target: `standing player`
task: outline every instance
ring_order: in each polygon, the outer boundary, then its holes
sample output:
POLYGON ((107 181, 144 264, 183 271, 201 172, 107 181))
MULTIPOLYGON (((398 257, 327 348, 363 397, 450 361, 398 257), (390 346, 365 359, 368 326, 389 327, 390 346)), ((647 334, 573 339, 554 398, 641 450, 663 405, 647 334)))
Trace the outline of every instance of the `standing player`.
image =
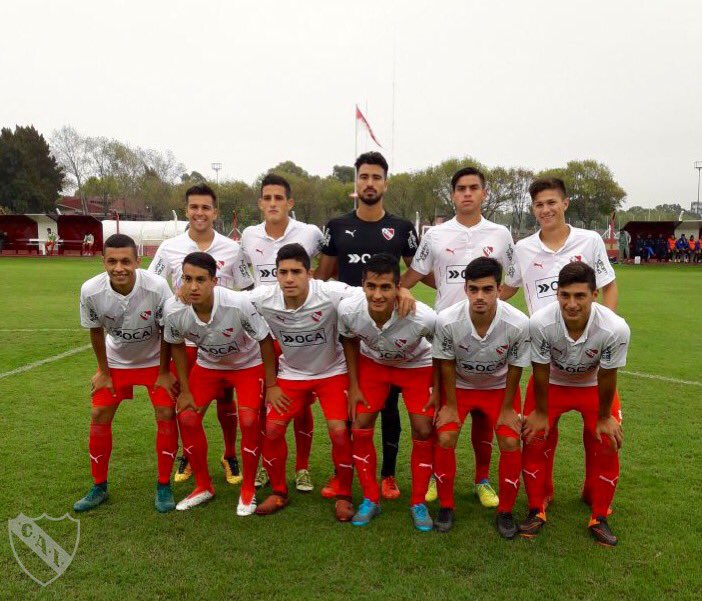
POLYGON ((217 285, 215 258, 206 253, 194 252, 184 258, 182 272, 182 288, 191 304, 185 304, 173 297, 164 308, 164 339, 169 343, 177 370, 180 389, 177 405, 179 423, 184 449, 194 472, 197 488, 175 507, 179 510, 187 510, 211 499, 214 494, 207 463, 207 442, 202 422, 206 410, 212 400, 220 397, 225 387, 235 388, 242 432, 243 481, 237 511, 238 516, 252 515, 256 507, 254 482, 261 446, 260 414, 263 403, 264 380, 272 384, 275 380, 275 356, 267 325, 245 295, 217 285), (189 369, 184 343, 186 339, 198 345, 198 356, 195 366, 189 369))
MULTIPOLYGON (((584 262, 595 270, 598 288, 602 289, 602 304, 616 312, 618 293, 614 270, 609 261, 603 240, 596 232, 572 227, 566 223, 565 216, 569 203, 564 182, 557 178, 534 180, 529 189, 534 215, 540 227, 539 231, 516 244, 513 264, 507 271, 501 299, 505 301, 514 295, 519 287, 523 287, 529 314, 533 313, 556 300, 558 275, 562 267, 571 262, 584 262)), ((547 470, 547 503, 553 499, 554 492, 553 479, 553 467, 558 439, 557 421, 550 431, 546 452, 548 457, 547 470)), ((582 497, 585 502, 590 502, 590 454, 587 444, 590 439, 583 430, 583 438, 585 445, 585 482, 583 486, 582 497)), ((532 379, 526 388, 528 396, 532 388, 532 379)))
MULTIPOLYGON (((217 277, 219 285, 242 290, 252 287, 253 281, 247 267, 243 253, 238 243, 214 231, 214 222, 218 214, 216 193, 206 184, 199 184, 189 188, 185 193, 186 213, 189 223, 189 229, 184 233, 164 241, 160 245, 149 268, 150 271, 170 280, 174 291, 178 290, 181 284, 183 259, 192 252, 206 252, 215 258, 217 268, 217 277)), ((217 416, 222 429, 225 449, 221 461, 227 481, 231 484, 238 484, 242 480, 236 455, 237 415, 231 389, 226 389, 217 403, 217 416)), ((176 482, 187 480, 192 473, 187 461, 187 456, 182 456, 175 477, 176 482)), ((198 351, 194 343, 186 341, 189 363, 192 368, 198 351)))
POLYGON ((591 481, 590 490, 592 509, 589 529, 598 543, 608 546, 616 545, 617 539, 608 527, 607 516, 619 476, 619 449, 622 443, 621 412, 616 387, 617 369, 625 366, 631 331, 625 321, 608 308, 595 302, 597 295, 596 270, 583 262, 573 262, 563 267, 558 276, 557 303, 552 303, 534 313, 530 320, 531 351, 534 376, 533 394, 527 393, 525 404, 523 473, 530 514, 520 526, 520 533, 526 537, 535 536, 546 521, 546 438, 550 429, 562 413, 573 410, 582 414, 591 455, 591 481))
POLYGON ((159 352, 163 345, 160 334, 159 323, 164 305, 172 295, 168 285, 163 279, 138 268, 140 263, 134 241, 129 236, 114 234, 105 241, 103 262, 106 272, 87 280, 81 288, 80 301, 81 325, 90 329, 90 338, 99 368, 91 380, 92 405, 89 442, 90 463, 94 484, 86 496, 74 504, 74 511, 81 512, 95 508, 108 498, 107 481, 109 462, 112 449, 112 420, 122 400, 133 398, 133 385, 145 386, 154 407, 157 427, 156 446, 158 470, 155 505, 159 512, 170 512, 175 506, 170 485, 170 477, 178 446, 178 440, 173 400, 171 396, 175 380, 168 370, 168 354, 159 352))
MULTIPOLYGON (((356 174, 356 193, 360 202, 357 209, 339 217, 330 220, 325 229, 325 236, 319 266, 315 273, 316 278, 326 280, 338 270, 338 280, 353 286, 361 286, 362 265, 373 255, 382 252, 389 253, 399 261, 401 257, 408 266, 417 249, 417 236, 413 225, 407 220, 392 215, 386 212, 383 205, 383 198, 387 185, 388 163, 379 152, 368 152, 359 156, 355 162, 356 174)), ((395 471, 401 431, 401 426, 398 408, 399 390, 393 387, 381 413, 381 423, 383 447, 383 461, 381 470, 382 484, 382 497, 393 500, 401 495, 395 479, 395 471)), ((321 493, 333 493, 334 480, 321 493)))
POLYGON ((424 501, 432 469, 433 457, 432 424, 438 389, 433 389, 431 346, 428 340, 433 337, 436 313, 423 303, 417 303, 415 313, 399 318, 397 310, 400 275, 399 262, 391 255, 383 253, 372 256, 364 265, 362 279, 364 295, 344 299, 339 306, 339 328, 349 373, 348 405, 352 420, 353 458, 365 498, 351 521, 354 526, 366 526, 380 511, 380 491, 377 480, 374 435, 375 421, 387 398, 391 385, 400 388, 409 414, 412 432, 411 470, 412 476, 411 514, 415 527, 421 531, 429 531, 434 526, 424 501))
MULTIPOLYGON (((261 195, 258 204, 265 220, 258 225, 247 227, 241 236, 241 245, 247 261, 252 267, 256 286, 268 286, 276 284, 276 258, 278 250, 284 245, 291 243, 300 243, 312 259, 319 253, 323 235, 317 226, 300 222, 290 218, 289 214, 294 205, 290 186, 287 180, 275 174, 267 174, 261 182, 261 195)), ((296 448, 296 490, 303 492, 308 492, 314 489, 309 470, 309 462, 314 426, 313 416, 310 406, 306 405, 303 410, 294 420, 294 425, 296 448)), ((261 467, 256 479, 257 486, 263 486, 268 480, 267 472, 261 467)))
POLYGON ((501 454, 499 466, 499 501, 497 517, 497 529, 504 538, 513 538, 518 532, 511 512, 518 492, 522 461, 519 441, 521 426, 519 417, 521 406, 519 385, 522 369, 529 365, 529 335, 528 318, 522 312, 497 299, 501 290, 502 267, 495 258, 479 257, 465 266, 465 299, 438 313, 432 356, 439 360, 442 385, 442 405, 436 420, 438 438, 435 447, 434 469, 441 509, 435 522, 436 529, 442 532, 450 530, 453 524, 454 504, 453 492, 456 467, 455 448, 461 427, 468 413, 477 409, 486 416, 491 429, 496 431, 501 454))
POLYGON ((55 248, 57 241, 57 235, 53 232, 52 232, 51 228, 47 228, 47 240, 45 244, 45 255, 51 256, 55 248))
MULTIPOLYGON (((481 216, 481 207, 488 194, 484 174, 476 168, 467 167, 457 171, 451 179, 452 197, 456 216, 449 221, 433 227, 424 235, 410 268, 403 276, 401 285, 410 288, 427 275, 432 274, 437 291, 435 310, 439 312, 465 299, 464 285, 465 281, 464 273, 467 264, 477 257, 491 257, 498 260, 506 272, 513 258, 512 236, 505 226, 496 224, 481 216)), ((498 505, 498 497, 489 482, 489 471, 492 451, 493 427, 487 415, 477 407, 472 412, 471 439, 475 457, 475 470, 474 489, 483 507, 494 507, 498 505)))

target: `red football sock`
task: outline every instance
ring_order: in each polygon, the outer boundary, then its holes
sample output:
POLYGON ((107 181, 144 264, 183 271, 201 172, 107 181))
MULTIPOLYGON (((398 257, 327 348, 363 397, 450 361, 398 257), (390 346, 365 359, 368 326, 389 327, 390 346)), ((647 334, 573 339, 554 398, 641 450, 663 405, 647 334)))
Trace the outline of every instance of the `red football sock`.
POLYGON ((288 424, 274 421, 266 421, 266 432, 263 442, 262 464, 269 476, 272 490, 275 493, 287 495, 286 470, 287 453, 288 453, 286 438, 285 436, 288 424))
POLYGON ((329 432, 330 439, 332 444, 332 459, 334 464, 338 482, 337 496, 342 497, 351 497, 352 493, 353 471, 352 445, 349 430, 346 426, 329 432))
POLYGON ((434 444, 432 439, 426 440, 412 439, 411 467, 412 481, 411 505, 425 503, 425 499, 426 493, 433 470, 433 466, 434 444))
POLYGON ((309 461, 311 449, 314 426, 314 420, 310 403, 306 404, 303 410, 294 418, 294 425, 296 449, 296 471, 309 469, 309 461))
POLYGON ((259 416, 259 412, 253 409, 243 406, 240 410, 241 440, 242 473, 243 477, 241 488, 241 496, 244 503, 250 503, 255 491, 255 477, 262 448, 262 439, 260 431, 259 416))
POLYGON ((179 424, 184 453, 187 457, 192 467, 197 487, 202 488, 211 489, 212 485, 208 469, 207 457, 208 449, 207 440, 202 423, 203 418, 201 413, 191 410, 187 410, 177 415, 179 424))
POLYGON ((481 411, 473 411, 471 414, 472 421, 471 426, 471 440, 475 456, 475 482, 476 484, 484 480, 489 479, 489 474, 492 450, 492 445, 494 433, 494 428, 492 423, 486 414, 481 411))
POLYGON ((542 438, 534 438, 531 443, 524 445, 522 452, 522 470, 525 488, 527 494, 529 509, 537 509, 540 511, 544 511, 544 501, 546 469, 547 459, 545 453, 547 446, 547 442, 542 438))
POLYGON ((89 452, 92 476, 95 484, 101 484, 107 481, 107 477, 110 457, 112 448, 112 434, 111 423, 105 424, 91 424, 89 435, 89 452))
POLYGON ((596 441, 584 427, 583 432, 583 444, 585 452, 585 476, 582 493, 584 498, 586 498, 590 504, 592 499, 592 491, 594 482, 593 478, 593 474, 595 471, 595 464, 594 460, 596 441))
POLYGON ((232 458, 236 457, 237 425, 238 421, 236 404, 234 402, 224 403, 218 400, 217 403, 217 416, 222 430, 224 442, 224 457, 232 458))
POLYGON ((549 431, 549 435, 546 441, 546 446, 544 450, 546 462, 545 467, 545 480, 544 499, 552 499, 554 495, 554 488, 553 475, 556 449, 559 438, 559 432, 557 427, 555 427, 549 431))
POLYGON ((158 482, 162 484, 167 484, 169 483, 178 447, 178 432, 175 418, 167 421, 157 420, 156 450, 157 454, 158 478, 158 482))
POLYGON ((593 463, 592 486, 591 492, 592 496, 592 518, 606 517, 614 496, 620 472, 619 455, 615 450, 610 440, 603 438, 602 442, 593 441, 593 463))
POLYGON ((455 507, 454 498, 454 485, 456 470, 456 463, 455 448, 443 448, 437 442, 434 446, 434 475, 436 480, 439 499, 440 507, 453 509, 455 507))
POLYGON ((380 497, 380 490, 377 479, 377 462, 376 451, 374 443, 374 428, 366 429, 352 429, 352 439, 353 459, 363 493, 364 497, 375 503, 379 503, 380 497))
POLYGON ((512 512, 519 490, 522 465, 522 452, 520 448, 516 450, 508 451, 502 450, 500 455, 499 466, 499 482, 498 489, 499 499, 498 512, 512 512))

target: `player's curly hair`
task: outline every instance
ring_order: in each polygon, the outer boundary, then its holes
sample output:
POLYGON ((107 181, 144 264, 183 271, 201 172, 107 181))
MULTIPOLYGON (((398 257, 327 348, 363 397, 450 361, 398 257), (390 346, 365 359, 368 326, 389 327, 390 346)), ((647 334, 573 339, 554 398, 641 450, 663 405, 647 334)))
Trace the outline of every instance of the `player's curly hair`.
POLYGON ((586 263, 579 261, 575 261, 567 264, 560 271, 558 277, 558 286, 559 288, 578 283, 586 283, 592 293, 597 289, 596 280, 596 275, 594 269, 586 263))
POLYGON ((362 165, 366 164, 379 166, 383 169, 385 178, 387 178, 389 166, 387 161, 382 154, 376 151, 371 151, 359 155, 355 162, 356 171, 358 171, 362 165))

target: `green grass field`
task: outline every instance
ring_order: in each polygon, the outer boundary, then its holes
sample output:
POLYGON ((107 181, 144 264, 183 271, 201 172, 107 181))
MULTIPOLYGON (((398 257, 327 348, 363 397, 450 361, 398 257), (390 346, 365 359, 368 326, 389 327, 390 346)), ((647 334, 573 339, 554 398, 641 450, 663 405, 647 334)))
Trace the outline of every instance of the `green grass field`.
MULTIPOLYGON (((311 469, 318 489, 307 496, 293 493, 290 508, 273 517, 236 518, 237 488, 225 484, 218 462, 222 441, 214 410, 206 418, 217 498, 198 510, 160 515, 153 508, 153 491, 156 474, 153 413, 145 392, 124 403, 116 415, 110 477, 110 501, 80 519, 80 542, 72 564, 60 578, 43 589, 23 573, 13 557, 8 534, 0 535, 0 598, 14 599, 32 597, 70 599, 202 598, 445 599, 702 599, 702 573, 698 564, 702 544, 702 447, 697 436, 702 428, 701 394, 702 270, 685 266, 618 267, 621 312, 633 329, 628 364, 619 380, 625 435, 620 483, 610 524, 620 537, 619 547, 607 550, 592 543, 586 529, 588 510, 578 499, 583 469, 580 416, 570 414, 562 420, 556 472, 556 499, 549 512, 549 523, 538 540, 501 541, 493 526, 494 513, 481 507, 472 494, 473 459, 467 435, 460 440, 456 527, 448 535, 415 532, 408 514, 410 432, 405 421, 398 476, 403 498, 383 504, 383 514, 365 530, 334 522, 331 503, 320 498, 318 490, 331 472, 328 441, 318 407, 311 469), (632 372, 671 379, 645 378, 632 372)), ((79 330, 78 295, 81 283, 101 270, 100 260, 3 258, 0 264, 0 517, 5 521, 19 514, 63 516, 91 485, 88 459, 89 379, 96 365, 89 349, 8 377, 1 374, 88 344, 87 333, 79 330)), ((45 578, 48 569, 23 552, 30 569, 45 578)), ((177 501, 191 490, 190 482, 174 486, 177 501)), ((520 517, 526 510, 523 490, 516 509, 520 517)), ((56 537, 69 535, 65 522, 58 525, 56 537)), ((431 291, 421 290, 421 299, 431 303, 431 291)), ((494 452, 492 472, 496 476, 498 454, 494 452)))

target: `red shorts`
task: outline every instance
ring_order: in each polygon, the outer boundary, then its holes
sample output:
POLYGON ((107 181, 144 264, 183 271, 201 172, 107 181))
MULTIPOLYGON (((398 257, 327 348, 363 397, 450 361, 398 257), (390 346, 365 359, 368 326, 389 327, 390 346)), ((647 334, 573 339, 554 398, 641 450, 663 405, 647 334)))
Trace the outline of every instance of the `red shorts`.
MULTIPOLYGON (((548 410, 549 424, 551 428, 562 414, 572 410, 580 412, 583 417, 585 428, 594 434, 599 415, 599 401, 598 386, 578 387, 572 387, 549 384, 548 393, 548 410)), ((532 378, 527 385, 524 410, 524 416, 528 415, 535 409, 535 399, 532 378)), ((621 423, 622 417, 619 395, 615 392, 610 414, 621 423)))
POLYGON ((370 407, 359 402, 356 409, 357 413, 376 413, 383 409, 391 387, 394 386, 400 388, 408 413, 433 417, 434 413, 433 407, 425 411, 423 409, 428 401, 433 383, 433 370, 431 366, 414 368, 401 368, 393 366, 382 365, 364 356, 359 356, 359 384, 362 392, 370 407))
MULTIPOLYGON (((191 346, 185 346, 187 360, 188 370, 190 373, 197 360, 197 347, 191 346)), ((177 378, 178 376, 174 361, 172 359, 170 365, 170 370, 173 375, 177 378)))
MULTIPOLYGON (((480 411, 489 418, 493 430, 499 417, 503 405, 505 394, 505 389, 484 390, 466 389, 457 388, 456 392, 458 413, 460 424, 454 423, 447 424, 438 429, 439 432, 457 430, 462 426, 468 414, 473 411, 480 411)), ((497 430, 497 434, 518 439, 520 434, 505 426, 500 426, 497 430)), ((521 406, 521 394, 518 387, 513 398, 513 409, 520 414, 521 406)), ((445 400, 441 399, 444 405, 445 400)))
POLYGON ((232 388, 236 390, 238 408, 247 407, 257 411, 262 407, 265 376, 265 372, 262 364, 249 368, 237 370, 218 370, 206 368, 196 364, 190 372, 189 381, 190 387, 196 406, 201 407, 205 406, 213 400, 223 398, 225 389, 232 388))
POLYGON ((175 402, 164 388, 153 388, 160 370, 158 366, 143 368, 110 368, 110 375, 115 393, 114 397, 108 389, 100 389, 92 394, 92 406, 109 406, 118 405, 123 399, 133 399, 133 386, 145 386, 153 406, 174 407, 175 402))
POLYGON ((291 403, 287 410, 281 413, 270 407, 266 418, 286 422, 302 412, 305 406, 314 402, 315 396, 319 399, 322 410, 327 421, 333 420, 348 421, 348 404, 347 400, 348 382, 348 374, 343 374, 325 378, 309 380, 291 380, 278 378, 277 382, 286 396, 290 399, 291 403))

